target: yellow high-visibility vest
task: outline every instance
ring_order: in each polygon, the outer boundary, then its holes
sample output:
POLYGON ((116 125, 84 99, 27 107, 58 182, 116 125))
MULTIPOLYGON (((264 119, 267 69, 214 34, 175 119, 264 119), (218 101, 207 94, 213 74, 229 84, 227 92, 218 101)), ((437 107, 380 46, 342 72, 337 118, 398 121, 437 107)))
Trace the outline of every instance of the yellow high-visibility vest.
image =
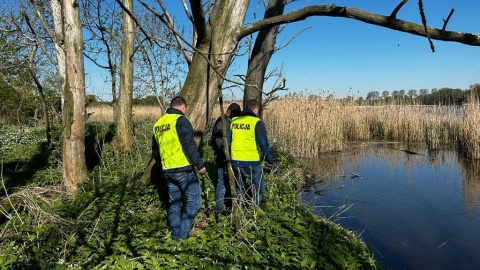
POLYGON ((155 123, 153 128, 154 136, 159 146, 159 151, 160 153, 162 166, 163 170, 173 169, 188 166, 192 164, 190 160, 186 155, 183 150, 180 140, 177 133, 176 126, 177 120, 184 115, 178 114, 165 114, 155 123))
POLYGON ((241 116, 233 118, 230 126, 231 130, 232 137, 231 142, 231 152, 232 160, 239 161, 260 161, 260 155, 257 147, 255 133, 255 129, 256 123, 261 120, 255 116, 241 116))

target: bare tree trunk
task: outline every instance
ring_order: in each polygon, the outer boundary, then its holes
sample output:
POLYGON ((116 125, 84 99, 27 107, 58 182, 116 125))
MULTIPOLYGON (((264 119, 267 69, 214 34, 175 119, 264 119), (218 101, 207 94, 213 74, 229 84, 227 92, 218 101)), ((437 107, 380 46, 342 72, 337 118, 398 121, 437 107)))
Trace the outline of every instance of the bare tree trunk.
MULTIPOLYGON (((244 92, 243 105, 244 109, 248 100, 253 99, 258 100, 262 105, 262 93, 265 77, 266 70, 273 53, 279 26, 275 26, 266 28, 260 30, 256 38, 251 57, 249 60, 245 84, 246 82, 246 86, 244 92), (258 88, 253 87, 255 84, 258 88)), ((285 5, 285 0, 270 0, 267 7, 264 15, 264 19, 283 14, 285 5)), ((261 118, 263 114, 263 110, 261 107, 259 111, 259 115, 261 118)))
MULTIPOLYGON (((121 152, 130 152, 133 146, 132 121, 132 110, 133 88, 133 64, 134 42, 134 28, 133 19, 123 10, 123 38, 121 52, 120 86, 118 99, 116 105, 115 112, 116 110, 116 137, 118 150, 121 152)), ((133 0, 123 0, 123 4, 129 11, 133 11, 133 0)))
POLYGON ((64 184, 67 191, 72 194, 76 192, 78 183, 88 179, 85 155, 85 82, 83 55, 83 42, 82 29, 77 0, 64 0, 62 7, 64 22, 63 26, 65 41, 65 45, 66 67, 66 77, 65 86, 63 89, 64 98, 63 117, 64 130, 63 131, 63 151, 62 155, 64 184))
MULTIPOLYGON (((232 200, 233 205, 232 206, 232 212, 234 220, 235 226, 235 232, 238 233, 242 230, 241 218, 240 207, 240 203, 236 195, 236 186, 234 173, 231 160, 231 156, 229 147, 225 147, 225 153, 227 168, 227 173, 229 181, 230 189, 232 200)), ((220 112, 222 124, 222 139, 224 145, 228 145, 228 141, 226 132, 227 128, 228 122, 225 117, 225 113, 223 107, 223 95, 220 91, 219 98, 220 112)))
MULTIPOLYGON (((65 39, 63 29, 63 25, 62 8, 60 0, 50 0, 50 3, 52 11, 52 15, 54 30, 54 43, 57 61, 56 66, 57 64, 57 69, 60 79, 60 83, 63 90, 65 88, 66 74, 66 66, 64 45, 65 39)), ((62 91, 61 96, 61 107, 63 110, 64 100, 64 96, 62 91)))
POLYGON ((206 35, 199 35, 199 40, 196 46, 197 51, 194 55, 184 84, 180 93, 186 100, 188 105, 188 116, 195 130, 200 131, 204 130, 205 125, 212 111, 222 85, 223 79, 230 64, 231 59, 238 43, 237 34, 242 26, 249 2, 248 0, 228 0, 226 1, 215 1, 214 7, 209 19, 213 24, 206 28, 206 35), (208 67, 206 58, 209 51, 210 41, 211 43, 211 62, 214 66, 210 72, 207 80, 207 71, 208 67), (229 17, 224 14, 231 14, 229 17))

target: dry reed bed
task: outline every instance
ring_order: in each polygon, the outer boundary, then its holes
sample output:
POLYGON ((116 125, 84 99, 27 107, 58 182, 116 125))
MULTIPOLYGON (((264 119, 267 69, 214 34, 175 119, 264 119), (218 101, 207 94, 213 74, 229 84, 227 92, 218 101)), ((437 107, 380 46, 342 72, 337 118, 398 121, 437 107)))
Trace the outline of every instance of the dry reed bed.
MULTIPOLYGON (((162 112, 159 106, 134 106, 132 110, 133 115, 131 119, 135 122, 149 121, 153 123, 165 112, 162 112)), ((113 107, 108 105, 103 105, 99 106, 87 107, 87 116, 88 114, 87 122, 114 122, 114 118, 113 107)))
MULTIPOLYGON (((133 121, 136 122, 149 121, 153 123, 166 112, 158 106, 133 106, 132 110, 133 114, 133 121)), ((113 122, 114 118, 113 107, 108 105, 99 105, 97 106, 87 107, 87 118, 88 122, 113 122)), ((216 104, 213 110, 212 114, 211 119, 214 120, 220 116, 220 109, 218 104, 216 104)), ((224 110, 233 102, 226 102, 223 106, 224 110)), ((241 101, 235 101, 240 104, 241 104, 241 101)))
MULTIPOLYGON (((318 157, 321 153, 342 150, 346 147, 349 141, 364 141, 381 140, 411 142, 426 142, 428 149, 436 149, 443 145, 459 145, 463 154, 472 159, 480 159, 480 130, 478 125, 480 117, 480 102, 472 98, 467 106, 432 106, 410 105, 360 106, 346 105, 338 101, 297 97, 288 99, 272 101, 264 110, 264 120, 272 146, 300 157, 318 157)), ((139 106, 133 108, 133 120, 155 122, 163 113, 159 107, 153 106, 139 106)), ((109 106, 87 108, 88 122, 113 122, 113 109, 109 106)), ((212 120, 216 119, 221 113, 217 104, 212 114, 212 120)), ((225 103, 224 108, 228 107, 229 103, 225 103)))
POLYGON ((480 159, 480 146, 479 148, 480 136, 479 122, 480 116, 480 103, 478 99, 470 95, 468 102, 464 107, 464 115, 461 124, 459 145, 462 152, 469 158, 476 159, 480 159))
POLYGON ((343 150, 347 145, 347 141, 362 141, 381 140, 415 142, 426 142, 429 149, 434 149, 446 144, 455 144, 461 139, 466 144, 468 149, 476 149, 471 157, 480 158, 478 145, 480 134, 476 121, 480 110, 477 105, 468 107, 474 112, 463 113, 462 107, 446 106, 418 106, 397 105, 375 106, 363 106, 345 105, 337 101, 303 98, 279 100, 273 102, 265 109, 264 118, 272 143, 275 147, 301 157, 317 157, 320 153, 343 150), (466 118, 470 119, 467 124, 466 118))

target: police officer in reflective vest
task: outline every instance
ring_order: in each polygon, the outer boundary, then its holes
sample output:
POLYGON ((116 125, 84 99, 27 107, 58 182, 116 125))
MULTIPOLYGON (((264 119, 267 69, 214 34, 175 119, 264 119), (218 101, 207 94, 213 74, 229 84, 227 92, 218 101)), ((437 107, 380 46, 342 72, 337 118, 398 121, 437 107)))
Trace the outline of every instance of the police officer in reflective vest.
POLYGON ((264 176, 261 161, 265 160, 269 166, 273 166, 273 157, 270 148, 264 123, 258 117, 258 113, 260 108, 260 104, 256 99, 252 99, 247 102, 246 107, 238 117, 233 118, 228 133, 228 138, 231 151, 232 166, 234 171, 236 186, 236 190, 237 198, 243 201, 241 204, 248 203, 248 200, 253 201, 257 207, 261 203, 264 187, 264 176), (253 185, 247 185, 247 179, 249 179, 253 185))
POLYGON ((158 119, 153 128, 152 156, 154 157, 157 163, 161 164, 164 177, 167 181, 169 197, 169 204, 167 212, 168 225, 171 232, 171 237, 176 240, 188 238, 195 218, 201 206, 201 195, 199 181, 194 170, 197 168, 199 173, 203 174, 206 170, 194 140, 194 135, 193 128, 189 120, 185 117, 186 107, 186 101, 181 97, 178 96, 173 98, 165 115, 158 119), (185 197, 185 205, 183 205, 183 197, 185 197))

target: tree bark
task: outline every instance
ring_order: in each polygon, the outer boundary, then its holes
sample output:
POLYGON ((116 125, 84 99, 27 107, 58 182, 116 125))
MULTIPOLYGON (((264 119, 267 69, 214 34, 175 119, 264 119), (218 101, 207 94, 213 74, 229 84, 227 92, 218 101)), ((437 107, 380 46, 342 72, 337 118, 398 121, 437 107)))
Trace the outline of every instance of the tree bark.
MULTIPOLYGON (((222 85, 224 77, 230 64, 232 57, 238 43, 237 34, 241 29, 249 2, 248 0, 229 0, 225 1, 215 1, 212 12, 210 15, 211 26, 199 26, 206 31, 200 31, 196 48, 185 82, 181 90, 180 95, 186 99, 188 107, 187 113, 195 131, 203 131, 206 123, 212 111, 222 85), (209 67, 207 59, 210 50, 210 57, 213 67, 209 67)), ((197 25, 195 29, 200 29, 197 25)), ((196 23, 200 20, 195 19, 196 23)))
MULTIPOLYGON (((65 47, 64 49, 65 43, 65 39, 63 27, 63 23, 62 6, 60 0, 50 0, 50 4, 51 6, 53 23, 54 31, 54 45, 57 59, 56 66, 59 76, 60 80, 60 84, 63 90, 65 87, 66 76, 66 72, 65 47)), ((61 107, 63 110, 64 100, 64 96, 62 91, 61 96, 61 107)))
MULTIPOLYGON (((123 38, 121 50, 121 58, 120 81, 119 96, 117 101, 115 110, 116 112, 116 138, 118 150, 121 152, 131 152, 133 147, 132 118, 133 81, 133 65, 134 43, 134 22, 130 15, 123 9, 123 38)), ((123 0, 123 4, 131 13, 133 10, 133 0, 123 0)))
MULTIPOLYGON (((262 104, 262 92, 265 79, 265 75, 267 67, 275 49, 276 38, 278 34, 278 25, 269 27, 260 30, 256 38, 251 57, 249 60, 247 73, 245 83, 246 84, 244 92, 243 105, 244 109, 248 100, 253 99, 259 101, 259 104, 262 104)), ((285 0, 270 0, 268 4, 264 15, 264 19, 283 14, 285 5, 285 0)), ((263 114, 262 105, 259 110, 259 117, 262 118, 263 114)))
POLYGON ((68 193, 73 194, 77 191, 77 184, 88 179, 85 155, 85 82, 83 55, 83 43, 82 28, 77 0, 64 0, 62 4, 63 27, 65 42, 66 69, 66 77, 65 86, 63 89, 64 100, 63 115, 63 122, 64 126, 63 133, 63 151, 62 155, 64 184, 68 193))

